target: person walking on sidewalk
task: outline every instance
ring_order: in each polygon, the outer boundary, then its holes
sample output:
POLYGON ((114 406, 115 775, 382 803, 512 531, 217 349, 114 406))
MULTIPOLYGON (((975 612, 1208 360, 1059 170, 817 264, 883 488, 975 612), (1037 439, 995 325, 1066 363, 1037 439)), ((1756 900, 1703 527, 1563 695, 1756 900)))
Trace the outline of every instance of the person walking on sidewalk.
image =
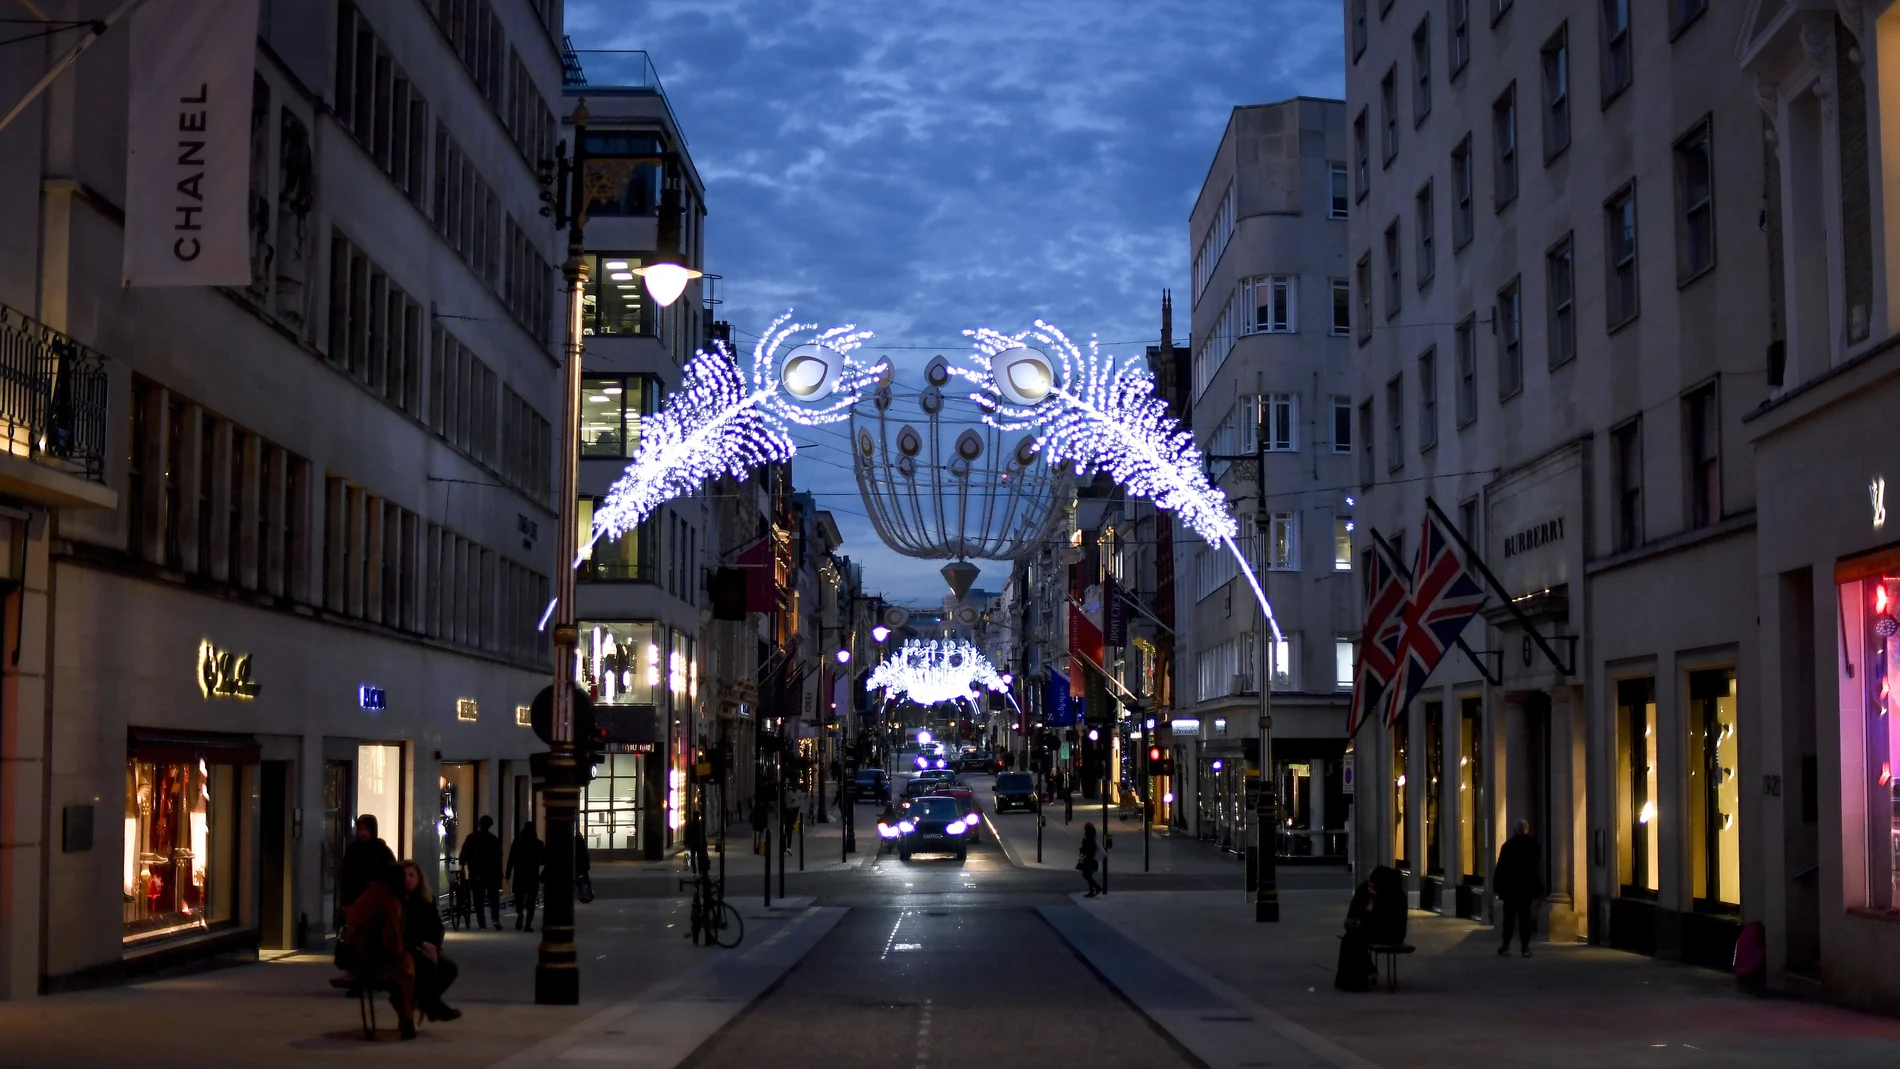
POLYGON ((753 850, 755 854, 763 855, 764 837, 770 822, 770 811, 762 794, 754 799, 751 812, 750 822, 754 833, 753 850))
POLYGON ((1060 774, 1059 788, 1064 805, 1064 822, 1065 826, 1071 823, 1074 810, 1072 778, 1066 771, 1060 774))
POLYGON ((503 857, 500 841, 492 830, 494 823, 492 816, 484 815, 479 818, 477 830, 468 835, 461 846, 460 861, 463 876, 472 893, 475 929, 483 929, 491 918, 494 930, 501 930, 500 911, 500 891, 503 875, 503 857))
POLYGON ((527 822, 510 848, 505 873, 508 883, 514 894, 517 914, 516 929, 531 932, 546 848, 536 834, 533 822, 527 822))
POLYGON ((1097 858, 1099 851, 1095 827, 1092 823, 1085 823, 1084 833, 1079 852, 1079 857, 1076 868, 1083 873, 1088 889, 1086 897, 1095 897, 1103 892, 1095 877, 1098 866, 1097 858))
POLYGON ((1534 903, 1542 894, 1539 866, 1540 853, 1537 840, 1531 836, 1529 821, 1519 820, 1514 825, 1514 833, 1500 849, 1494 873, 1494 886, 1502 907, 1501 943, 1497 952, 1499 956, 1507 955, 1514 929, 1517 933, 1522 957, 1531 957, 1529 946, 1534 927, 1534 903))

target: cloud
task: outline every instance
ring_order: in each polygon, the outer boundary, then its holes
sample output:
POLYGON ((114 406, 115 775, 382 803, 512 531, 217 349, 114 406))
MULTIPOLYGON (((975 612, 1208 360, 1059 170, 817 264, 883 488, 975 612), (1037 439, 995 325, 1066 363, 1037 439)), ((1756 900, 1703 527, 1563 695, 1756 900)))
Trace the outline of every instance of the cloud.
MULTIPOLYGON (((890 352, 910 382, 933 351, 959 352, 961 330, 980 325, 1019 330, 1038 316, 1130 354, 1158 338, 1159 292, 1168 287, 1183 295, 1176 341, 1185 341, 1189 246, 1186 221, 1233 105, 1343 92, 1342 13, 1336 0, 1022 0, 1007 5, 949 0, 567 0, 567 31, 577 49, 644 49, 651 55, 708 191, 708 268, 722 275, 723 313, 744 343, 789 306, 811 320, 855 323, 878 332, 867 353, 890 352)), ((856 494, 842 434, 816 433, 794 463, 795 482, 833 512, 870 589, 922 603, 944 594, 936 563, 902 557, 879 544, 856 494)), ((990 563, 978 585, 997 589, 1008 567, 990 563)))

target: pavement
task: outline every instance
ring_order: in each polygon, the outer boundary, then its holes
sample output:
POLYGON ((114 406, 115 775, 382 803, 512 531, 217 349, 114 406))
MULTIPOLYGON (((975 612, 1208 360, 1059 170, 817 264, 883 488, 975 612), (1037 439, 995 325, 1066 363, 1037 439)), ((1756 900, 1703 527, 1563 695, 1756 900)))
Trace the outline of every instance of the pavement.
POLYGON ((728 899, 744 915, 745 937, 736 950, 696 949, 685 936, 684 857, 593 866, 597 900, 578 909, 582 1004, 567 1008, 532 1004, 535 938, 517 932, 450 932, 446 948, 464 970, 448 1000, 466 1011, 460 1021, 424 1025, 418 1042, 396 1043, 389 1013, 375 1042, 362 1039, 355 1002, 332 990, 328 956, 302 955, 85 992, 0 1004, 0 1065, 7 1069, 134 1064, 144 1067, 422 1065, 475 1069, 604 1064, 654 1069, 904 1067, 1209 1067, 1213 1069, 1437 1069, 1441 1067, 1860 1067, 1900 1062, 1900 1021, 1802 1001, 1744 993, 1727 974, 1589 946, 1533 943, 1533 957, 1497 957, 1494 930, 1458 919, 1413 912, 1397 992, 1347 994, 1331 987, 1340 929, 1353 878, 1341 868, 1281 867, 1281 922, 1255 923, 1234 855, 1180 836, 1153 835, 1143 872, 1140 825, 1111 816, 1110 894, 1084 899, 1073 863, 1084 818, 1043 825, 1043 862, 1035 861, 1036 816, 988 813, 988 778, 969 778, 988 821, 966 858, 922 855, 908 862, 876 850, 874 805, 859 807, 858 852, 845 854, 838 822, 806 824, 804 872, 794 851, 767 891, 764 858, 751 852, 750 828, 736 829, 725 858, 728 899))

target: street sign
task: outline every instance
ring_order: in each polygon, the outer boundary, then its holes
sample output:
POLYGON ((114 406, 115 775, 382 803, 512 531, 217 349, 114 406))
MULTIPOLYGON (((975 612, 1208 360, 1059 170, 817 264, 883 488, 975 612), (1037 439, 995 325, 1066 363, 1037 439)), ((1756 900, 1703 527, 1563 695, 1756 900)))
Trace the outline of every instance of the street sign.
POLYGON ((1355 793, 1354 782, 1354 764, 1350 759, 1342 764, 1342 793, 1350 795, 1355 793))

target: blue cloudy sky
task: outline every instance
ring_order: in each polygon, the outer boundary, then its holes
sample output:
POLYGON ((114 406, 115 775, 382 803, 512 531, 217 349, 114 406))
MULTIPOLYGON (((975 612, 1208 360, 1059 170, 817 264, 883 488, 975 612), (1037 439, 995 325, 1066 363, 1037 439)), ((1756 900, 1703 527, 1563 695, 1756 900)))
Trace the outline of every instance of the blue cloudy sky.
MULTIPOLYGON (((853 322, 878 333, 867 351, 896 359, 900 383, 920 385, 918 368, 935 352, 957 353, 966 326, 1019 330, 1039 316, 1126 354, 1158 339, 1160 290, 1188 291, 1188 215, 1232 106, 1300 95, 1343 95, 1342 5, 1330 0, 567 0, 567 30, 577 49, 644 49, 650 53, 708 190, 708 269, 722 275, 723 315, 746 342, 787 307, 822 323, 853 322)), ((906 559, 881 545, 863 512, 840 434, 818 432, 794 461, 795 481, 837 517, 850 556, 864 565, 866 589, 922 603, 942 597, 941 562, 906 559)), ((991 562, 978 585, 995 588, 1008 568, 991 562)), ((1187 335, 1184 306, 1176 321, 1177 343, 1187 335)))

